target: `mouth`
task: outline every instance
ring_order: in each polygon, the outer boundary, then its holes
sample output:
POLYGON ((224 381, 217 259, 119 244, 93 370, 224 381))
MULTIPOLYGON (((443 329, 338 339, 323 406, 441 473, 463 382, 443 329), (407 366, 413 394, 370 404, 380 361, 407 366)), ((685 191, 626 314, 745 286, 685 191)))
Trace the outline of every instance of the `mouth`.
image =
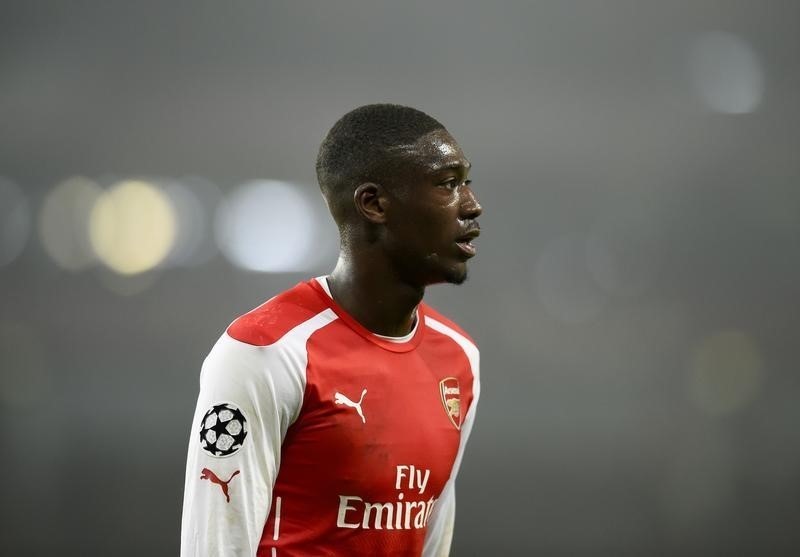
POLYGON ((462 253, 468 257, 472 257, 478 252, 472 242, 476 238, 480 235, 480 229, 476 226, 463 235, 456 239, 456 244, 462 253))
POLYGON ((472 257, 476 255, 477 251, 474 245, 470 242, 459 241, 455 243, 462 253, 468 257, 472 257))

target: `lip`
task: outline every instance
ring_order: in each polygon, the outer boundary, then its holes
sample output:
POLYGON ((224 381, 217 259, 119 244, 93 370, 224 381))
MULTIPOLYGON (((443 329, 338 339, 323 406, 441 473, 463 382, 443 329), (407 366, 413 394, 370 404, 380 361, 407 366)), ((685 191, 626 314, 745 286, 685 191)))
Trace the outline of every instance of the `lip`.
POLYGON ((468 257, 473 257, 477 252, 475 247, 471 242, 480 235, 480 230, 476 222, 476 225, 468 230, 461 236, 457 238, 455 243, 462 252, 462 253, 468 257))
POLYGON ((469 242, 476 238, 480 235, 480 229, 475 222, 475 225, 467 230, 466 230, 464 234, 456 238, 456 242, 469 242))
POLYGON ((458 242, 457 240, 456 245, 462 253, 468 257, 472 257, 476 255, 477 251, 475 247, 470 240, 463 240, 458 242))

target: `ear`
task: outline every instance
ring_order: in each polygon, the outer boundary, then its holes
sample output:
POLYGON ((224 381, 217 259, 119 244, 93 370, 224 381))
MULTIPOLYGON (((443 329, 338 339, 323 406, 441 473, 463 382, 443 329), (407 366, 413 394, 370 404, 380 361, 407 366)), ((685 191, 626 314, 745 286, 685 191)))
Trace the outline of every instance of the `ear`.
POLYGON ((383 224, 386 220, 386 210, 388 206, 388 200, 383 187, 379 184, 369 182, 360 184, 354 191, 354 204, 359 214, 369 222, 375 224, 383 224))

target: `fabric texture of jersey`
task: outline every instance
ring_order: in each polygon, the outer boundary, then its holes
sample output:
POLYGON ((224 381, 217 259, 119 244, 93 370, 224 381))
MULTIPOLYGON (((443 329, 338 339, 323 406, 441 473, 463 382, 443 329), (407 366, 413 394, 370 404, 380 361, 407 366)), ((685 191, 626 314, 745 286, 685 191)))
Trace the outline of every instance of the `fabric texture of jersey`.
POLYGON ((201 370, 200 391, 189 443, 182 524, 181 556, 410 556, 441 557, 449 554, 455 511, 455 479, 474 418, 479 392, 479 355, 476 346, 459 327, 423 303, 418 308, 415 334, 402 342, 377 336, 365 329, 335 303, 316 279, 298 285, 236 320, 213 347, 201 370))

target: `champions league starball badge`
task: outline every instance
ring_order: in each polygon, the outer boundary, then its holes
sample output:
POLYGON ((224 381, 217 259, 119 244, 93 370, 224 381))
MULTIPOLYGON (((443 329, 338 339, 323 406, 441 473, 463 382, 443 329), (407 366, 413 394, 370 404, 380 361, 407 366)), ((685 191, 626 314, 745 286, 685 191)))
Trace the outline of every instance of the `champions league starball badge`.
POLYGON ((248 426, 244 415, 238 407, 230 403, 221 403, 213 406, 206 413, 201 421, 199 433, 200 437, 200 444, 204 451, 212 456, 219 457, 231 456, 241 448, 248 434, 248 426))

